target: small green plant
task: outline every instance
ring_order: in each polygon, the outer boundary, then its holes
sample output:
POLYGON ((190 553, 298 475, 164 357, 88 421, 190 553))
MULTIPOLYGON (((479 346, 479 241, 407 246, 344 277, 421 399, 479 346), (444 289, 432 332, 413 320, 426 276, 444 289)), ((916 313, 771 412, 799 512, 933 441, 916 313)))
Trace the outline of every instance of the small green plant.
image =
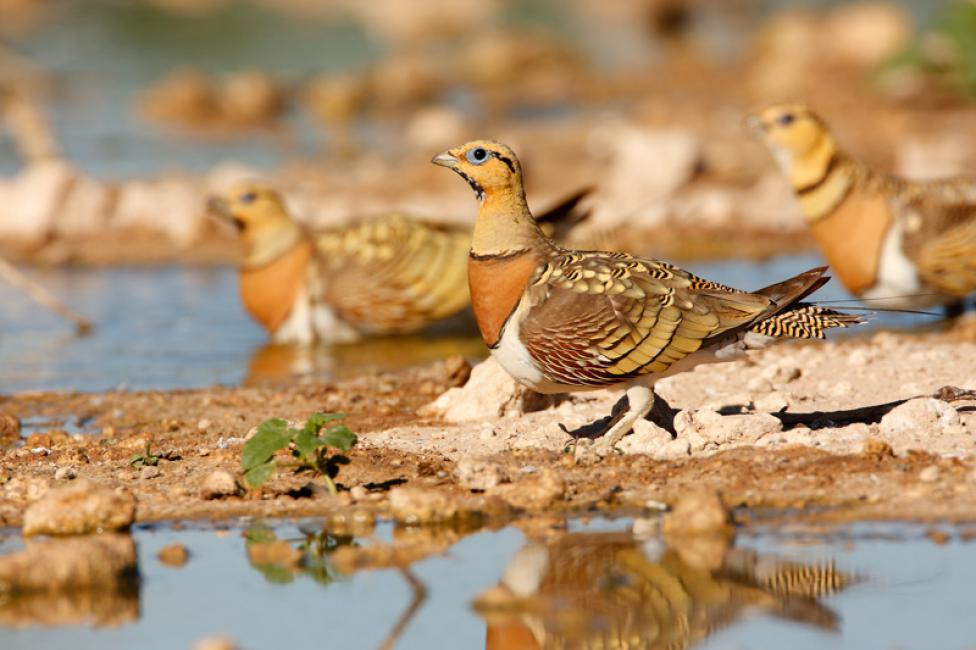
POLYGON ((130 461, 130 465, 137 468, 148 466, 156 466, 163 457, 164 456, 155 454, 151 450, 151 443, 147 440, 144 453, 133 455, 130 461))
POLYGON ((260 487, 271 477, 275 468, 274 456, 279 450, 291 446, 293 457, 298 461, 299 469, 310 469, 322 475, 331 494, 336 494, 337 490, 333 478, 337 475, 340 465, 348 463, 348 458, 340 454, 330 453, 331 449, 347 453, 357 441, 357 436, 339 421, 345 418, 344 414, 313 413, 300 429, 289 427, 287 422, 280 418, 269 419, 260 424, 254 436, 245 443, 242 453, 242 464, 245 480, 250 487, 260 487))

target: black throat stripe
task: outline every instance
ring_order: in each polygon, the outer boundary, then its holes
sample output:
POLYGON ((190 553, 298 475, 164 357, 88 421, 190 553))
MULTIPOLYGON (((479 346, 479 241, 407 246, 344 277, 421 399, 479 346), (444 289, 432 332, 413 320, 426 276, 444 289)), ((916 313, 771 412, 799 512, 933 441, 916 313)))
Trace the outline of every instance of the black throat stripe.
POLYGON ((841 157, 835 152, 830 158, 822 176, 817 181, 796 189, 796 194, 803 195, 811 193, 823 186, 826 182, 838 168, 841 162, 841 157))

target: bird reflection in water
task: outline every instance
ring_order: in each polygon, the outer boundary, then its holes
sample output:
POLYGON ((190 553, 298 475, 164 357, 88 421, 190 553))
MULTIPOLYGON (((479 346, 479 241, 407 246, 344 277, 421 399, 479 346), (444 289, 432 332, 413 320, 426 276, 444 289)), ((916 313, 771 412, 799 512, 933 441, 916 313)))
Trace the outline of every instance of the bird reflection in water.
POLYGON ((487 623, 486 648, 490 650, 524 650, 573 648, 602 649, 667 649, 689 648, 754 611, 828 630, 838 630, 839 616, 817 600, 859 581, 859 576, 839 571, 831 561, 807 564, 760 555, 753 550, 732 548, 727 541, 709 538, 684 540, 690 544, 669 546, 659 541, 642 542, 629 533, 570 533, 542 542, 530 542, 515 554, 497 585, 480 594, 473 606, 487 623))
POLYGON ((287 385, 298 379, 325 381, 348 379, 366 372, 394 371, 441 361, 453 355, 459 354, 469 359, 480 359, 487 355, 483 344, 477 336, 432 336, 417 335, 371 339, 354 343, 331 345, 266 344, 253 351, 243 384, 249 386, 287 385))

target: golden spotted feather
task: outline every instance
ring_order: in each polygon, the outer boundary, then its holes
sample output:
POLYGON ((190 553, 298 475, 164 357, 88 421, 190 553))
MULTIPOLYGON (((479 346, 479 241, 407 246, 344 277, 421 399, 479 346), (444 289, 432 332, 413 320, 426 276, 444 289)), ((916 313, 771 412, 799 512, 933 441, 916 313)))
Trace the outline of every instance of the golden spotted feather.
POLYGON ((547 379, 561 384, 594 386, 615 383, 640 375, 663 372, 684 357, 727 336, 749 329, 772 336, 814 336, 825 327, 844 327, 860 319, 795 301, 821 286, 823 268, 756 293, 743 292, 701 278, 664 262, 617 253, 559 251, 538 267, 527 288, 530 307, 521 322, 519 337, 547 379))
POLYGON ((393 333, 416 330, 431 322, 459 312, 468 304, 469 298, 466 275, 467 257, 470 235, 469 230, 419 221, 395 214, 365 221, 355 226, 319 234, 316 240, 318 257, 325 283, 322 297, 342 318, 360 331, 393 333))

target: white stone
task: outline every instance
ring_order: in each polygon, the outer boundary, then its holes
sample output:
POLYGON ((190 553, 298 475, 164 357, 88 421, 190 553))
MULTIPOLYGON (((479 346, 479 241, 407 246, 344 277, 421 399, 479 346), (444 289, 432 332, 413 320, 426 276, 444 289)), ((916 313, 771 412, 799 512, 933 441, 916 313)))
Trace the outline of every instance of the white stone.
POLYGON ((930 433, 942 433, 946 428, 960 423, 958 412, 951 406, 945 402, 932 398, 916 398, 908 401, 896 407, 882 417, 880 424, 880 432, 885 436, 916 435, 930 433))
POLYGON ((645 419, 640 419, 634 423, 632 434, 624 437, 617 445, 618 449, 629 454, 644 454, 653 455, 662 447, 672 441, 671 433, 652 422, 645 419))
POLYGON ((499 463, 485 458, 473 456, 465 456, 459 460, 455 468, 455 475, 459 484, 464 487, 471 490, 486 490, 508 481, 508 476, 504 467, 499 463))

